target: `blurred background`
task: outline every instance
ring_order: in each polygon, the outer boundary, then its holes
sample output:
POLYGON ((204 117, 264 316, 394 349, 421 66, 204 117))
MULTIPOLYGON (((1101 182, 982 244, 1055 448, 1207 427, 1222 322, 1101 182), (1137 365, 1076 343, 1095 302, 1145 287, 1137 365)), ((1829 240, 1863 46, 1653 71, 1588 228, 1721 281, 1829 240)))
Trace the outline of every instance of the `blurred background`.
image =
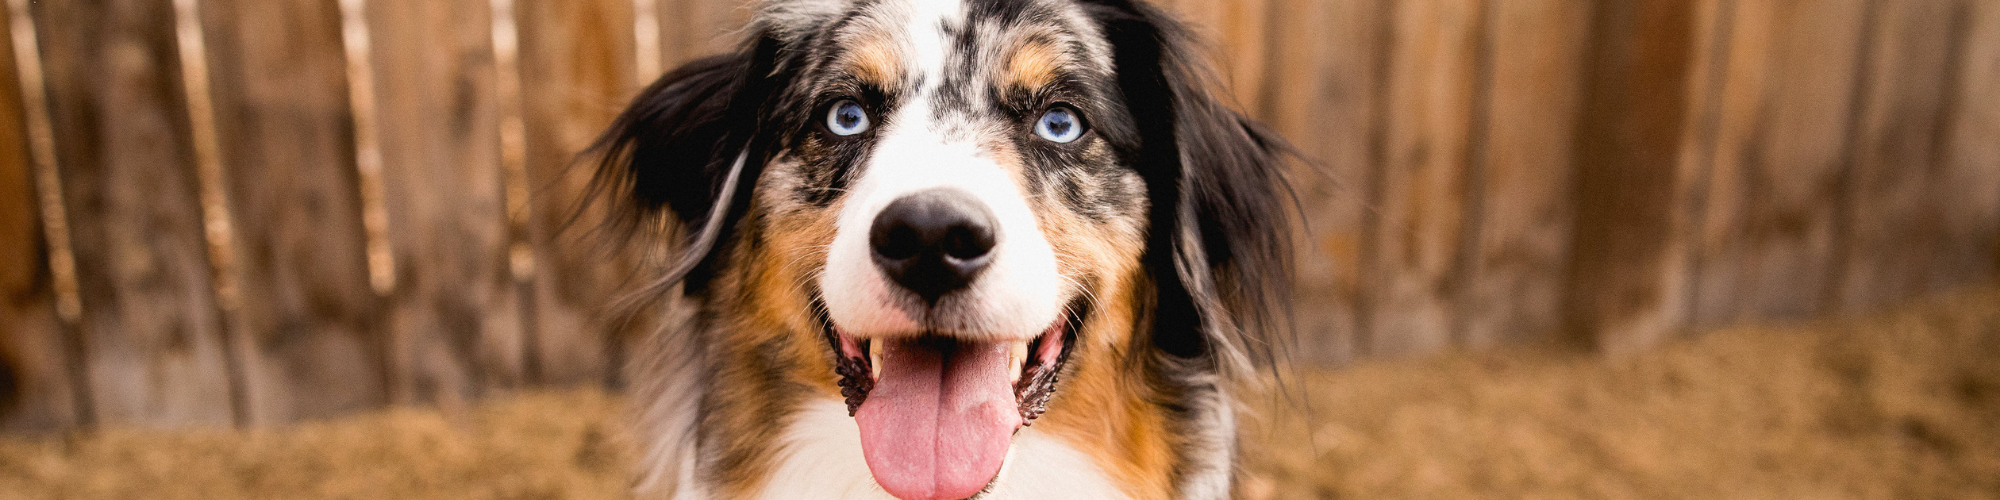
MULTIPOLYGON (((1305 211, 1297 236, 1299 340, 1292 353, 1319 417, 1299 418, 1315 446, 1254 463, 1247 496, 1446 496, 1446 489, 1370 490, 1364 484, 1451 484, 1485 495, 1532 482, 1581 497, 1716 497, 1673 461, 1736 470, 1808 471, 1775 476, 1828 489, 1749 489, 1750 497, 2000 497, 2000 2, 1986 0, 1173 0, 1156 2, 1181 15, 1211 42, 1209 48, 1238 108, 1276 127, 1317 165, 1298 165, 1292 178, 1305 211), (1806 404, 1797 443, 1735 454, 1618 447, 1634 441, 1724 443, 1794 428, 1759 416, 1806 404), (1796 460, 1839 441, 1816 433, 1859 429, 1886 442, 1943 443, 1943 466, 1894 445, 1850 459, 1796 460), (1458 401, 1427 432, 1384 424, 1433 396, 1458 401), (1907 481, 1852 479, 1882 459, 1901 464, 1907 481), (1857 386, 1874 412, 1852 417, 1840 392, 1857 386), (1708 400, 1712 427, 1673 428, 1708 400), (1539 449, 1508 440, 1560 428, 1539 449), (1873 373, 1937 374, 1875 386, 1873 373), (1539 458, 1570 453, 1583 465, 1549 468, 1539 458), (1495 402, 1549 399, 1540 411, 1495 402), (1808 324, 1778 333, 1743 325, 1808 324), (1881 485, 1964 485, 1937 491, 1881 485)), ((651 79, 689 59, 731 49, 749 12, 734 0, 8 0, 0 53, 0 483, 61 489, 95 452, 117 456, 119 431, 204 441, 239 467, 299 458, 231 443, 316 420, 393 409, 390 415, 528 414, 532 422, 570 422, 533 404, 573 409, 583 419, 612 419, 620 368, 646 324, 603 315, 628 282, 648 277, 642 254, 587 245, 587 235, 562 230, 588 176, 570 167, 599 130, 651 79), (114 436, 56 446, 43 436, 114 436)), ((581 465, 616 424, 548 424, 581 465)), ((375 413, 326 431, 401 421, 375 413)))

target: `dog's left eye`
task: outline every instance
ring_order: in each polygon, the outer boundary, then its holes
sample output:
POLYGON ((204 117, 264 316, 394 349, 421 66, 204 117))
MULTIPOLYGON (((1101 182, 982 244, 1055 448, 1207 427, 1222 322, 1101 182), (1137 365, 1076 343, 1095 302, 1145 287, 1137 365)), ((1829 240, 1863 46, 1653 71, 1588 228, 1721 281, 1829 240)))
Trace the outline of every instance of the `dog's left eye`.
POLYGON ((1058 106, 1049 109, 1037 122, 1034 128, 1036 134, 1044 139, 1058 143, 1069 143, 1074 141, 1082 135, 1084 127, 1075 111, 1067 107, 1058 106))
POLYGON ((826 124, 827 129, 836 135, 843 136, 851 136, 867 131, 871 125, 867 112, 857 102, 850 100, 843 100, 838 102, 829 109, 826 124))

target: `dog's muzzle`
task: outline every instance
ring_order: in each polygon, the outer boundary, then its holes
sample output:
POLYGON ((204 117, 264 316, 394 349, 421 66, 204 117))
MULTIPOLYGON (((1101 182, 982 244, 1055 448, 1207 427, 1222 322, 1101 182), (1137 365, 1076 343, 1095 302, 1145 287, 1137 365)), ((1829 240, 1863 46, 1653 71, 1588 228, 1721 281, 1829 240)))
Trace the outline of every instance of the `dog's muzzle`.
POLYGON ((989 210, 968 192, 952 188, 934 188, 905 196, 894 201, 877 215, 868 234, 873 261, 890 280, 920 297, 928 304, 934 304, 944 295, 966 288, 990 263, 999 238, 997 221, 989 210))

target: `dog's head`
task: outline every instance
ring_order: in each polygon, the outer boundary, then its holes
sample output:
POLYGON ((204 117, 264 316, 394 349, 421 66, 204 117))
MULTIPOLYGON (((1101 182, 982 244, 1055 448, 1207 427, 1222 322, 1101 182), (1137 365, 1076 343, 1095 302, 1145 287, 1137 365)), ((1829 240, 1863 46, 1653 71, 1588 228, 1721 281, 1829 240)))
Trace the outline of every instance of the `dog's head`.
POLYGON ((1285 225, 1276 141, 1214 99, 1179 26, 1149 6, 1125 0, 775 0, 761 6, 743 50, 681 67, 645 90, 602 141, 601 187, 638 210, 686 226, 682 259, 663 280, 707 301, 725 335, 710 339, 779 359, 805 385, 846 400, 875 481, 904 499, 964 498, 986 486, 1005 461, 1016 430, 1037 420, 1097 410, 1064 402, 1065 379, 1093 365, 1115 390, 1164 384, 1163 364, 1228 375, 1267 355, 1275 295, 1285 278, 1285 225))

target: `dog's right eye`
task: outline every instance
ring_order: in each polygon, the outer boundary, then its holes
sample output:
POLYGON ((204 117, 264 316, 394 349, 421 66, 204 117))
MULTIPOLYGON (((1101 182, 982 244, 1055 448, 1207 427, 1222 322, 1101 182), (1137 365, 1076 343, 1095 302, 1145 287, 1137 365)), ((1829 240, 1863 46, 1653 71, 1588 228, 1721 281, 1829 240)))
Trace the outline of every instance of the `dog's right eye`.
POLYGON ((829 108, 826 124, 827 129, 834 134, 840 136, 851 136, 867 131, 871 124, 866 110, 856 102, 852 100, 841 100, 829 108))

